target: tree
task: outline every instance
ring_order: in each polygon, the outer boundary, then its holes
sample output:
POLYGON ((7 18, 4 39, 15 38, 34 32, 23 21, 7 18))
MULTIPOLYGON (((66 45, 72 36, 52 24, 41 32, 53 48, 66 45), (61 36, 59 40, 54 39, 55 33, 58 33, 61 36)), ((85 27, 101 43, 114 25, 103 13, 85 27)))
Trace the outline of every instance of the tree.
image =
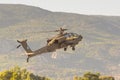
POLYGON ((110 76, 101 76, 100 75, 99 80, 115 80, 114 77, 110 76))
POLYGON ((101 76, 100 73, 95 73, 88 72, 84 73, 83 77, 74 76, 73 79, 74 80, 115 80, 114 77, 110 76, 101 76))
POLYGON ((29 72, 25 69, 21 69, 20 67, 16 66, 15 67, 9 70, 7 70, 0 72, 0 80, 51 80, 49 78, 43 77, 42 77, 35 75, 34 74, 29 72))

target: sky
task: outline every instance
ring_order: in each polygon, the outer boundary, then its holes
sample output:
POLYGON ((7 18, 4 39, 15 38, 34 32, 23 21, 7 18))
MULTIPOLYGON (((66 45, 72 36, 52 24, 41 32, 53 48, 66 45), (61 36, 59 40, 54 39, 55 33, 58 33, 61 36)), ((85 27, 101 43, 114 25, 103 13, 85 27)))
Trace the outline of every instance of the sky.
POLYGON ((101 15, 116 16, 120 16, 120 0, 0 0, 0 3, 3 4, 24 4, 28 5, 35 6, 45 9, 56 12, 65 12, 76 13, 80 14, 95 15, 101 15))

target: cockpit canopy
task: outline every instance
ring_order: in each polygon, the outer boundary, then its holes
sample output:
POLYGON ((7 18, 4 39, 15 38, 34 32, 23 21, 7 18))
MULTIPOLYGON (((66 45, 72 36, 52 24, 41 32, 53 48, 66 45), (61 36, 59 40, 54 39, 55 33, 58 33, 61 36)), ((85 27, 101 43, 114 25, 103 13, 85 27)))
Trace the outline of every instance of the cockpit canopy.
POLYGON ((79 37, 79 35, 75 33, 67 33, 63 35, 67 38, 79 37))

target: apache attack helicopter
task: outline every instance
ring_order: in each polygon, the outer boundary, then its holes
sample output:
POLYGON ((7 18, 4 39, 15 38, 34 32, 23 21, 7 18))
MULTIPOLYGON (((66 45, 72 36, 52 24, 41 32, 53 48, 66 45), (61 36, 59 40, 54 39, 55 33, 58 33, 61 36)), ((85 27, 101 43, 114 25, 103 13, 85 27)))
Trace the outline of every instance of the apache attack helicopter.
POLYGON ((27 43, 27 38, 26 40, 22 40, 22 41, 17 40, 18 44, 19 43, 21 44, 16 47, 19 48, 21 46, 24 48, 28 57, 27 60, 28 63, 29 59, 30 58, 37 55, 50 52, 54 52, 58 49, 64 48, 64 51, 66 51, 68 46, 69 46, 73 49, 71 50, 75 50, 75 46, 81 41, 83 37, 82 36, 75 33, 65 33, 63 32, 69 29, 65 29, 61 28, 59 30, 55 30, 54 32, 58 32, 60 33, 55 36, 47 40, 47 42, 46 46, 43 47, 37 50, 33 51, 31 50, 27 43))

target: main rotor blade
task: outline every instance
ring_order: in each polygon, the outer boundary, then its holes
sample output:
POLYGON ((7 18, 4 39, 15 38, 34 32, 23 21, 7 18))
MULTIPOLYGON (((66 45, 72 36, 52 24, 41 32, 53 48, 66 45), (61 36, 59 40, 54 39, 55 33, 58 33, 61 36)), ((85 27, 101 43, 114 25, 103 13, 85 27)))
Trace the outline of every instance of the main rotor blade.
POLYGON ((52 32, 56 32, 54 31, 39 31, 36 33, 41 33, 52 32))
MULTIPOLYGON (((38 31, 41 33, 52 32, 57 32, 62 31, 60 30, 55 30, 53 31, 38 31)), ((63 32, 64 31, 69 30, 67 29, 62 29, 63 32)))
POLYGON ((43 33, 56 32, 65 31, 69 29, 64 29, 62 28, 58 30, 55 30, 51 31, 53 30, 49 31, 41 31, 33 32, 29 32, 26 34, 31 33, 43 33))
MULTIPOLYGON (((56 30, 53 32, 57 32, 61 31, 61 30, 56 30)), ((64 31, 69 30, 67 29, 62 29, 63 32, 64 31)))

